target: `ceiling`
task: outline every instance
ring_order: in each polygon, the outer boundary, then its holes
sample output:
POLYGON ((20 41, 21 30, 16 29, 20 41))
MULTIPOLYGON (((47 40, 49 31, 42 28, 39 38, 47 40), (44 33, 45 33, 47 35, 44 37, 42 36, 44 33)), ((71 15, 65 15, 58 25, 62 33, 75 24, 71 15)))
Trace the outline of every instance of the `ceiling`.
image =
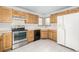
POLYGON ((16 6, 23 9, 28 10, 32 12, 38 13, 39 14, 45 16, 49 15, 49 14, 60 10, 64 10, 63 9, 71 7, 72 6, 16 6))

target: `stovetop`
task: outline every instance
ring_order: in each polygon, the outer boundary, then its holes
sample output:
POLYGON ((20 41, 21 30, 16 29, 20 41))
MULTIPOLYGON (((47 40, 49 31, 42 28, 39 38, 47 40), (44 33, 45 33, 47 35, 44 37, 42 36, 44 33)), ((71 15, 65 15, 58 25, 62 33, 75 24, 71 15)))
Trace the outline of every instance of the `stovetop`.
POLYGON ((17 31, 25 31, 25 28, 12 28, 12 32, 17 31))

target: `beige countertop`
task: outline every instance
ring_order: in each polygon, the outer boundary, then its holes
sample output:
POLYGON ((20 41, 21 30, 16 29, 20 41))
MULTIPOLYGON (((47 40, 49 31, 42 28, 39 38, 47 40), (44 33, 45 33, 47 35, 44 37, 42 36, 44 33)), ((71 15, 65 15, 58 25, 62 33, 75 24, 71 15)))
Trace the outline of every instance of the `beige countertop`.
POLYGON ((7 32, 11 32, 11 30, 0 30, 0 34, 6 33, 7 32))

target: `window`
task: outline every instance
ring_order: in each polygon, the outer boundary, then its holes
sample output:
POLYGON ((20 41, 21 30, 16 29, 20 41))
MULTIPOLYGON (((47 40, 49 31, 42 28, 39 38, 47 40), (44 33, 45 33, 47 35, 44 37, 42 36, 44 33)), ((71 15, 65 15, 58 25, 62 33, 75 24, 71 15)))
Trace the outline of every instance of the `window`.
POLYGON ((39 25, 43 25, 41 16, 39 19, 39 25))
POLYGON ((39 18, 39 25, 45 25, 43 26, 47 25, 50 25, 50 18, 39 18))
POLYGON ((50 18, 46 18, 45 21, 45 25, 50 25, 50 18))

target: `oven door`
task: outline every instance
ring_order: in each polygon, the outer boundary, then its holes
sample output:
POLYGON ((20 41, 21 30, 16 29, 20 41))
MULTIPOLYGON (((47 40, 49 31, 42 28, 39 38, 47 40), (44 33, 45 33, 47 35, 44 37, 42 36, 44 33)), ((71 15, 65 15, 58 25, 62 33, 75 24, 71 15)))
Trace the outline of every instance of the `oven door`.
POLYGON ((13 33, 13 44, 18 43, 22 41, 26 40, 26 31, 16 31, 14 32, 13 33))

